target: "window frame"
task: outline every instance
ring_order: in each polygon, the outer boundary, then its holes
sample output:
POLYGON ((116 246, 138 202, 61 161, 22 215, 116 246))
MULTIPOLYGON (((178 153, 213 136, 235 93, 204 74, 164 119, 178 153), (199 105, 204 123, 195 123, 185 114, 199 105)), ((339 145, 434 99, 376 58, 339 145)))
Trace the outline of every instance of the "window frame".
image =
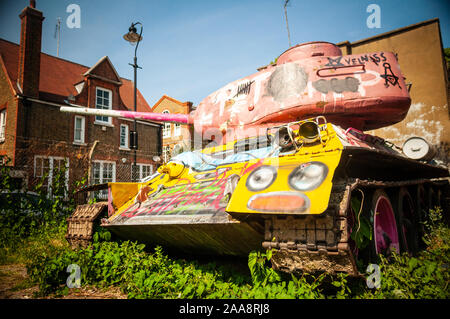
MULTIPOLYGON (((116 162, 112 161, 100 160, 93 160, 91 164, 92 165, 91 169, 92 167, 91 185, 92 185, 96 184, 94 182, 95 178, 94 176, 95 172, 95 168, 94 166, 95 164, 99 164, 99 183, 97 184, 102 184, 106 182, 102 179, 104 178, 103 176, 104 164, 112 164, 113 166, 112 175, 112 179, 111 183, 116 181, 116 171, 117 169, 116 162)), ((98 194, 98 198, 103 199, 107 199, 108 197, 108 191, 106 190, 101 190, 96 194, 98 194)))
POLYGON ((119 129, 119 149, 128 150, 130 150, 129 145, 129 126, 126 124, 120 124, 119 129), (124 127, 126 128, 125 133, 125 145, 122 145, 122 127, 124 127))
MULTIPOLYGON (((103 165, 106 164, 113 164, 113 168, 112 181, 110 182, 115 182, 116 180, 116 162, 112 161, 102 160, 93 160, 91 165, 93 166, 94 164, 98 163, 100 164, 99 179, 99 184, 105 183, 103 180, 103 165)), ((94 175, 94 171, 94 167, 92 167, 92 174, 94 175)), ((94 179, 94 176, 91 177, 94 179)))
POLYGON ((171 148, 170 150, 170 145, 163 145, 162 149, 163 161, 165 163, 167 163, 170 158, 170 154, 171 148))
MULTIPOLYGON (((95 103, 95 108, 97 109, 108 110, 112 110, 112 97, 113 99, 112 91, 108 89, 102 87, 96 86, 95 103), (103 91, 108 92, 110 97, 108 101, 109 101, 109 104, 106 109, 103 104, 101 108, 99 108, 97 103, 98 95, 98 91, 103 91)), ((95 116, 95 122, 93 123, 112 126, 112 119, 111 117, 101 116, 95 116), (104 121, 103 118, 107 117, 107 121, 104 121)), ((104 99, 103 96, 102 99, 104 99)))
POLYGON ((173 136, 176 137, 183 135, 181 133, 181 124, 179 123, 175 123, 174 126, 174 132, 173 136))
MULTIPOLYGON (((162 132, 163 138, 170 138, 171 136, 171 123, 165 122, 164 121, 163 128, 162 132)), ((167 110, 165 110, 161 113, 164 114, 169 114, 171 113, 167 110)))
POLYGON ((36 175, 36 168, 37 160, 43 160, 48 159, 49 162, 48 169, 47 183, 42 185, 47 188, 47 192, 49 199, 52 195, 52 191, 51 187, 53 180, 53 176, 54 162, 57 161, 62 161, 60 160, 66 161, 65 184, 65 199, 69 198, 68 197, 69 181, 70 174, 69 176, 70 163, 70 159, 66 157, 52 156, 38 155, 34 155, 34 165, 33 178, 42 178, 44 175, 44 166, 42 162, 40 175, 36 175))
POLYGON ((74 120, 74 138, 73 142, 75 143, 84 144, 85 142, 85 117, 83 116, 75 115, 74 120), (76 135, 77 127, 76 128, 77 119, 81 119, 81 127, 80 138, 82 139, 78 140, 76 139, 76 135))
MULTIPOLYGON (((149 164, 141 163, 136 163, 136 165, 139 169, 138 171, 138 175, 136 179, 137 180, 141 180, 144 178, 149 176, 153 174, 153 165, 149 164), (150 167, 150 174, 143 176, 143 168, 146 167, 150 167)), ((133 176, 134 162, 131 166, 131 175, 132 179, 134 176, 133 176)))
POLYGON ((0 142, 4 142, 6 138, 6 125, 7 113, 7 109, 5 108, 0 110, 0 142))

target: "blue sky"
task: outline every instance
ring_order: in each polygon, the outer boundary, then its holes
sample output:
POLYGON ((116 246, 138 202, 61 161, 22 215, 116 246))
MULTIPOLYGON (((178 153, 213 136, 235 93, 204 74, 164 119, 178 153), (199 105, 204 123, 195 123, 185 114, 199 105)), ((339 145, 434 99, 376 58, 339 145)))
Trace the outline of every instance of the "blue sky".
MULTIPOLYGON (((164 94, 182 101, 191 101, 197 104, 205 97, 227 83, 256 72, 256 68, 267 64, 289 47, 282 0, 229 0, 221 1, 191 0, 151 1, 137 0, 123 1, 101 0, 37 0, 37 9, 43 11, 45 18, 43 28, 42 51, 56 56, 55 24, 59 16, 62 21, 60 57, 91 67, 103 56, 108 55, 121 77, 133 79, 133 69, 130 65, 134 54, 134 48, 122 38, 132 21, 139 21, 144 25, 143 40, 138 49, 138 63, 142 68, 138 73, 138 87, 151 106, 164 94), (70 4, 78 4, 81 10, 81 28, 69 28, 66 21, 70 14, 65 11, 70 4)), ((336 43, 347 40, 354 41, 433 18, 439 17, 444 48, 450 46, 450 0, 323 0, 319 1, 291 0, 288 9, 288 18, 292 44, 322 40, 336 43), (366 22, 369 15, 366 11, 367 6, 373 3, 379 5, 381 12, 381 28, 368 28, 366 22)), ((0 37, 19 44, 20 21, 18 14, 30 2, 26 0, 0 0, 0 37)))

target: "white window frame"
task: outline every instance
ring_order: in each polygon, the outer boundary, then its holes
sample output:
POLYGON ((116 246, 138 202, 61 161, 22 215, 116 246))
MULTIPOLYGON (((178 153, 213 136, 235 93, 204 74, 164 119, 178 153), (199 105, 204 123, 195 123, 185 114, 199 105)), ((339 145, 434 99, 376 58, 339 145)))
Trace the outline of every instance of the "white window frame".
POLYGON ((6 108, 1 110, 0 111, 0 142, 4 142, 5 141, 6 133, 6 121, 7 113, 6 108))
MULTIPOLYGON (((163 138, 170 138, 171 136, 171 123, 169 123, 165 122, 163 126, 163 138)), ((167 110, 165 110, 161 113, 165 114, 169 114, 171 113, 167 110)))
POLYGON ((136 165, 139 169, 138 172, 139 172, 137 177, 133 176, 133 172, 134 164, 131 165, 131 176, 136 178, 136 180, 141 180, 144 178, 149 176, 153 174, 153 165, 150 164, 136 163, 136 165), (145 167, 149 167, 150 169, 150 173, 144 176, 143 172, 143 168, 145 167))
MULTIPOLYGON (((100 164, 99 177, 99 184, 106 183, 103 179, 103 174, 104 164, 113 164, 112 177, 112 181, 109 182, 115 182, 116 180, 116 162, 112 161, 98 160, 93 160, 91 164, 92 166, 92 182, 94 179, 94 173, 95 167, 94 169, 94 164, 98 163, 100 164)), ((108 197, 108 191, 106 190, 102 190, 98 191, 98 197, 101 199, 107 199, 108 197)))
POLYGON ((120 124, 119 137, 119 148, 122 149, 126 150, 130 150, 129 145, 129 126, 125 124, 120 124), (125 129, 125 145, 123 145, 121 144, 122 140, 122 130, 123 126, 125 129))
MULTIPOLYGON (((104 183, 103 178, 103 172, 104 164, 113 164, 113 168, 112 181, 110 182, 115 182, 116 180, 116 162, 112 161, 98 160, 93 160, 91 165, 93 165, 95 163, 100 163, 100 173, 99 177, 100 181, 99 182, 100 184, 104 183)), ((94 168, 92 168, 92 169, 94 173, 94 168)), ((94 179, 93 175, 92 178, 93 179, 94 179)))
POLYGON ((85 142, 85 117, 76 115, 74 119, 74 143, 79 143, 84 144, 85 142), (81 124, 80 139, 78 140, 76 139, 77 125, 76 127, 77 119, 81 119, 81 124))
MULTIPOLYGON (((111 110, 112 108, 112 91, 108 89, 100 87, 96 87, 95 104, 95 108, 98 109, 104 109, 111 110), (106 106, 106 109, 104 104, 102 107, 98 107, 97 101, 98 95, 98 91, 102 91, 109 92, 109 105, 106 106)), ((102 118, 105 116, 95 116, 95 123, 104 125, 104 124, 112 126, 112 119, 111 117, 107 117, 107 121, 104 121, 102 118)))
MULTIPOLYGON (((48 159, 49 161, 49 173, 46 188, 47 186, 48 197, 52 197, 52 191, 51 187, 53 179, 53 174, 54 162, 57 161, 64 160, 66 161, 65 184, 65 198, 67 199, 68 195, 67 193, 69 186, 69 170, 70 166, 69 162, 69 158, 60 157, 52 156, 48 156, 36 155, 34 158, 34 177, 40 178, 44 176, 44 174, 43 169, 37 176, 37 170, 36 172, 37 165, 37 161, 39 160, 43 160, 48 159)), ((44 166, 42 165, 41 165, 41 169, 44 166)))
POLYGON ((162 153, 163 157, 163 160, 166 164, 170 158, 170 145, 163 145, 162 153))
POLYGON ((175 123, 174 126, 174 135, 173 133, 174 137, 182 136, 181 135, 181 124, 179 123, 175 123))

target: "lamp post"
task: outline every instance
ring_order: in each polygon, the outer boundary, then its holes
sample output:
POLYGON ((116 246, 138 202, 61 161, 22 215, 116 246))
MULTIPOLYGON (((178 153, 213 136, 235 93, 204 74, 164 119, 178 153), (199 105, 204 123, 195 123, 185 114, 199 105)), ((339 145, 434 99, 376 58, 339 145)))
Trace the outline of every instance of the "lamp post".
MULTIPOLYGON (((134 69, 134 111, 137 112, 137 69, 142 67, 137 66, 137 49, 140 42, 143 38, 142 35, 143 27, 140 22, 135 22, 137 23, 132 23, 129 29, 129 32, 122 37, 127 41, 131 43, 132 45, 136 45, 135 49, 134 58, 134 64, 129 63, 134 69), (140 32, 141 33, 137 34, 136 24, 140 26, 140 32)), ((134 119, 134 128, 132 132, 130 132, 130 148, 134 149, 134 166, 132 169, 132 181, 135 181, 135 175, 134 171, 136 170, 137 152, 138 145, 137 124, 136 119, 134 119)))

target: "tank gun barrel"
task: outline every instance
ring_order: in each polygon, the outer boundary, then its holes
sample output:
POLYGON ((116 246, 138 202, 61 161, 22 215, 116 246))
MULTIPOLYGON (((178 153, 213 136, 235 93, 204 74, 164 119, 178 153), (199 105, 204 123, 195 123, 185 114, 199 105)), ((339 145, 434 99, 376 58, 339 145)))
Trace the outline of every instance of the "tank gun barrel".
POLYGON ((143 112, 124 111, 99 109, 77 107, 61 106, 59 111, 63 112, 79 114, 86 115, 105 116, 112 117, 120 117, 132 119, 146 120, 155 121, 175 123, 186 124, 192 124, 192 118, 187 114, 174 114, 143 112))

